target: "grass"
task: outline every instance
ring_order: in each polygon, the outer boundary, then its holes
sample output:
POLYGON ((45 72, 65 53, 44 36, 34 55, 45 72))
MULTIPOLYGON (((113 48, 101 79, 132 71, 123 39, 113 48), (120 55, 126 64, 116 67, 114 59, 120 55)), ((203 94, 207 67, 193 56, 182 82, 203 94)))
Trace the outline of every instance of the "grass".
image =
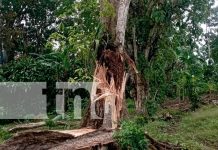
POLYGON ((8 139, 12 136, 9 132, 5 131, 1 126, 0 129, 0 144, 4 142, 4 141, 8 139))
POLYGON ((204 107, 200 109, 195 112, 188 113, 182 116, 180 120, 180 121, 175 122, 171 121, 172 122, 161 121, 159 120, 148 123, 145 128, 148 133, 153 137, 161 141, 165 141, 173 143, 182 145, 185 148, 192 150, 214 150, 218 149, 218 107, 216 106, 204 106, 204 107))

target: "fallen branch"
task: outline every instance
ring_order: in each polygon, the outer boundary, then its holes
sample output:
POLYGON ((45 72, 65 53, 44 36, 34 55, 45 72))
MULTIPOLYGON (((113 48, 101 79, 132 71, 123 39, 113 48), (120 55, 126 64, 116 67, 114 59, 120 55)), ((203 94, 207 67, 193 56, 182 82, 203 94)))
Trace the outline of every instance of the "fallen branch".
POLYGON ((150 146, 149 146, 151 150, 182 150, 182 147, 178 145, 174 145, 166 142, 159 142, 154 139, 145 132, 145 136, 150 142, 150 146))
MULTIPOLYGON (((16 125, 15 127, 8 129, 8 132, 14 133, 20 131, 33 129, 41 127, 46 126, 47 122, 46 124, 46 121, 42 121, 42 122, 33 123, 23 124, 16 125)), ((52 120, 55 124, 60 125, 67 125, 67 123, 61 121, 57 121, 62 119, 62 115, 59 115, 52 119, 52 120)))
MULTIPOLYGON (((44 122, 30 123, 26 124, 16 125, 15 127, 8 129, 8 132, 15 133, 19 131, 28 130, 37 128, 41 127, 46 126, 46 122, 42 121, 44 122)), ((68 125, 65 123, 60 121, 56 121, 55 124, 60 125, 68 125)))
POLYGON ((16 125, 15 127, 8 129, 8 131, 14 133, 19 131, 32 129, 41 127, 46 125, 46 122, 38 122, 36 123, 30 123, 26 124, 16 125))

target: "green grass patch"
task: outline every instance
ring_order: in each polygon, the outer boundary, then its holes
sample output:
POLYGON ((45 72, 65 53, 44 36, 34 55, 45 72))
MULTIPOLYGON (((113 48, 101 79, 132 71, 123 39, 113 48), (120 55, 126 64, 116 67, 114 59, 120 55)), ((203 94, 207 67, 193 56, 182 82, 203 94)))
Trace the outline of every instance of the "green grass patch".
POLYGON ((216 106, 206 106, 194 112, 188 113, 181 117, 181 120, 178 122, 174 122, 156 121, 148 123, 145 128, 148 133, 153 137, 161 141, 165 141, 173 143, 182 145, 185 148, 192 150, 214 150, 218 149, 218 107, 216 106))
POLYGON ((4 142, 4 141, 8 139, 12 136, 9 132, 5 131, 1 126, 0 129, 0 144, 4 142))

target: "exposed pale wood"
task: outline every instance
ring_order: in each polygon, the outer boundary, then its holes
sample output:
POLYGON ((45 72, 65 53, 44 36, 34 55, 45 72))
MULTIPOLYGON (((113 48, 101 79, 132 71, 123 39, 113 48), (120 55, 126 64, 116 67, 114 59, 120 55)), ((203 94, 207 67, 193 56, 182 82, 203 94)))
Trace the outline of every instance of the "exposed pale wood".
POLYGON ((112 125, 112 129, 113 129, 117 128, 118 124, 118 119, 119 119, 117 115, 118 114, 117 111, 115 101, 116 103, 116 97, 114 96, 112 97, 111 98, 111 105, 112 111, 111 109, 112 114, 111 115, 112 125))
POLYGON ((110 86, 109 91, 110 89, 111 94, 105 98, 105 110, 103 123, 102 127, 105 128, 111 128, 113 129, 117 128, 117 120, 118 120, 117 116, 116 103, 115 105, 116 98, 117 92, 116 94, 116 89, 114 81, 114 80, 113 76, 111 79, 110 86))
POLYGON ((103 66, 99 66, 99 69, 97 75, 96 73, 96 78, 98 78, 99 84, 98 83, 97 89, 100 89, 102 93, 101 94, 100 96, 96 98, 93 102, 95 103, 98 100, 103 100, 104 98, 105 105, 104 116, 103 123, 102 127, 105 128, 116 128, 117 126, 117 122, 118 118, 117 111, 115 105, 116 107, 115 101, 117 93, 118 94, 116 89, 113 77, 112 76, 111 81, 109 85, 108 82, 106 79, 106 75, 107 69, 103 66))
POLYGON ((125 115, 123 114, 124 112, 122 111, 128 111, 124 109, 128 109, 124 107, 126 107, 125 96, 126 83, 128 78, 128 74, 126 73, 124 73, 123 80, 120 91, 119 92, 119 96, 118 94, 119 98, 119 102, 120 101, 118 105, 116 106, 118 107, 117 110, 119 113, 118 114, 118 118, 119 118, 123 117, 120 115, 125 115))
POLYGON ((91 118, 95 112, 93 112, 93 109, 89 109, 91 112, 91 116, 88 112, 84 120, 83 126, 93 126, 94 123, 94 128, 100 128, 98 127, 109 128, 113 128, 111 129, 117 128, 117 123, 121 119, 123 111, 125 107, 125 103, 124 99, 126 80, 127 77, 125 73, 124 59, 126 58, 127 62, 136 70, 137 70, 133 62, 124 51, 125 34, 127 22, 129 7, 131 0, 119 0, 121 1, 113 0, 100 0, 100 11, 104 13, 105 4, 109 2, 114 9, 115 16, 101 16, 101 21, 105 28, 106 36, 104 35, 103 41, 106 41, 106 46, 110 40, 113 46, 108 49, 101 49, 102 52, 100 58, 97 63, 94 75, 94 81, 99 82, 93 84, 91 95, 91 101, 90 108, 94 108, 96 108, 98 113, 99 118, 95 119, 95 120, 91 118), (103 116, 103 120, 99 119, 103 116), (111 36, 109 40, 109 35, 111 36))
MULTIPOLYGON (((95 100, 94 99, 96 95, 97 85, 97 79, 94 77, 92 86, 91 95, 91 100, 95 100)), ((96 74, 97 70, 97 67, 94 72, 94 76, 96 74)), ((96 64, 97 66, 97 61, 96 64)))
MULTIPOLYGON (((60 145, 50 149, 51 150, 87 150, 91 149, 90 150, 94 148, 99 147, 98 149, 103 146, 107 147, 108 145, 113 143, 116 141, 113 138, 113 131, 108 132, 104 131, 97 131, 84 135, 80 136, 76 138, 65 142, 60 144, 60 145)), ((114 150, 116 150, 115 148, 114 150)))
POLYGON ((86 128, 81 128, 81 129, 67 130, 52 130, 55 132, 67 134, 69 134, 75 137, 81 136, 86 134, 91 133, 96 131, 96 129, 86 128))

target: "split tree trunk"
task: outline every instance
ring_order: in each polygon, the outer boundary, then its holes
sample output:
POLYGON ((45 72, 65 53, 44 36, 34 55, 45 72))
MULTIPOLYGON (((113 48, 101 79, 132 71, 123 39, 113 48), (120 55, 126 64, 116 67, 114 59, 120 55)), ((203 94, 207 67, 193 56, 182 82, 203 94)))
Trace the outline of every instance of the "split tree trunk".
POLYGON ((105 6, 105 2, 109 3, 114 9, 116 16, 101 16, 101 21, 105 28, 106 37, 104 34, 102 41, 108 41, 103 47, 99 47, 98 54, 99 54, 94 75, 94 81, 92 90, 91 95, 91 103, 88 112, 85 117, 83 124, 83 126, 90 126, 93 128, 117 128, 118 123, 123 115, 125 106, 124 96, 127 77, 127 74, 125 73, 124 60, 124 53, 125 33, 127 21, 128 12, 130 3, 130 0, 119 0, 121 1, 113 0, 100 0, 101 7, 101 11, 104 11, 105 6))

